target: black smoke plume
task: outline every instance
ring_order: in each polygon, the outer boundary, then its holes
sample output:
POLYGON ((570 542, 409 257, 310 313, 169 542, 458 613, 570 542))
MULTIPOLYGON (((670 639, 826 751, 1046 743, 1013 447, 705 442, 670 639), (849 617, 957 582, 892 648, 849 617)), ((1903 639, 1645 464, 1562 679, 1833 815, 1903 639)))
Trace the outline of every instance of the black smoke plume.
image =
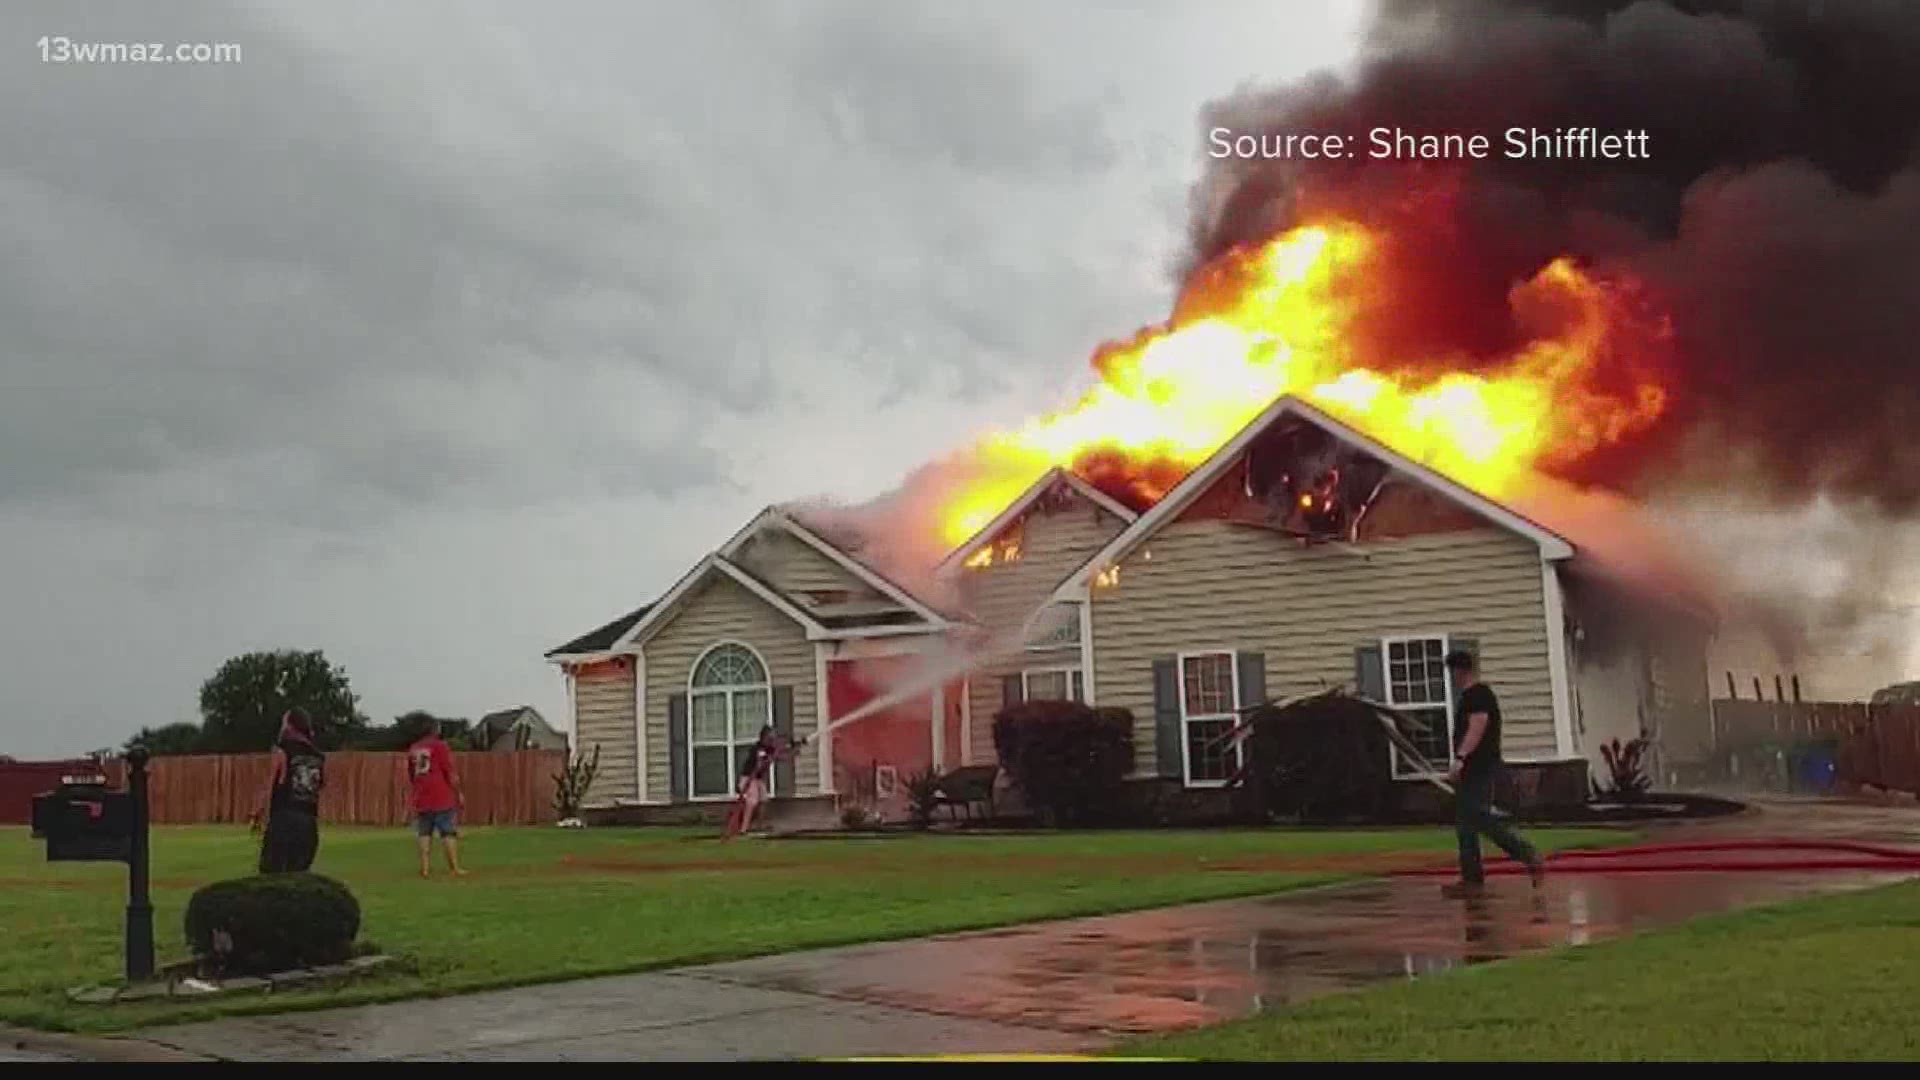
MULTIPOLYGON (((1558 470, 1567 479, 1678 506, 1711 491, 1770 506, 1847 505, 1858 528, 1823 549, 1844 565, 1816 598, 1788 573, 1760 623, 1783 655, 1862 632, 1872 610, 1886 611, 1885 529, 1906 529, 1920 510, 1920 4, 1901 0, 1553 2, 1549 0, 1391 0, 1380 7, 1354 72, 1238 94, 1207 106, 1200 126, 1259 136, 1333 132, 1361 141, 1360 156, 1346 160, 1212 160, 1192 197, 1188 272, 1225 251, 1326 213, 1392 226, 1399 305, 1371 347, 1451 365, 1497 356, 1517 335, 1507 303, 1508 290, 1560 254, 1641 279, 1672 318, 1674 355, 1661 378, 1670 395, 1665 421, 1647 436, 1558 470), (1512 127, 1646 130, 1647 160, 1504 159, 1502 134, 1512 127), (1495 152, 1486 161, 1422 162, 1369 159, 1365 136, 1381 126, 1418 134, 1485 133, 1495 152)), ((1811 519, 1774 513, 1776 536, 1811 519)), ((1887 647, 1883 641, 1845 644, 1852 651, 1887 647)), ((1768 536, 1748 533, 1738 543, 1765 546, 1768 536)))
POLYGON ((1642 493, 1657 485, 1680 442, 1704 432, 1743 444, 1776 494, 1799 499, 1823 490, 1904 515, 1920 507, 1920 173, 1920 4, 1889 0, 1813 3, 1647 0, 1635 3, 1403 0, 1382 6, 1356 75, 1244 93, 1206 108, 1202 126, 1258 135, 1335 132, 1359 139, 1378 126, 1418 133, 1486 133, 1494 156, 1470 163, 1375 160, 1215 161, 1193 196, 1190 269, 1236 245, 1262 239, 1319 212, 1391 221, 1398 261, 1393 339, 1374 343, 1404 357, 1492 357, 1516 335, 1506 298, 1511 287, 1562 253, 1642 278, 1672 316, 1680 365, 1667 375, 1672 422, 1647 441, 1573 470, 1572 478, 1642 493), (1501 134, 1511 127, 1641 129, 1648 133, 1648 160, 1505 160, 1501 134))

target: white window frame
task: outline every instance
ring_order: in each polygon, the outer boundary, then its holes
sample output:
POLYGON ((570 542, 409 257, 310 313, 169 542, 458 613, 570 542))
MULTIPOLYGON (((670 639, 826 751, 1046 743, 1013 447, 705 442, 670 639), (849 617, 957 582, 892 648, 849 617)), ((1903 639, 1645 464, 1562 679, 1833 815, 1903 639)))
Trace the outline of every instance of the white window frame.
MULTIPOLYGON (((1451 652, 1452 645, 1449 635, 1442 632, 1417 632, 1383 636, 1380 641, 1381 671, 1385 702, 1396 708, 1424 711, 1439 708, 1435 702, 1402 702, 1395 699, 1391 669, 1391 647, 1395 644, 1404 645, 1415 642, 1439 641, 1445 687, 1444 695, 1446 759, 1437 763, 1449 768, 1454 761, 1456 732, 1455 689, 1451 670, 1444 667, 1444 658, 1451 652)), ((1424 780, 1444 777, 1444 772, 1427 773, 1414 769, 1410 763, 1404 762, 1398 749, 1389 745, 1391 776, 1397 780, 1424 780)))
MULTIPOLYGON (((1225 655, 1228 659, 1232 688, 1231 707, 1236 710, 1241 706, 1242 701, 1237 650, 1223 647, 1200 649, 1176 654, 1176 688, 1181 719, 1182 784, 1189 788, 1221 788, 1227 786, 1228 780, 1195 780, 1192 773, 1190 724, 1197 722, 1211 722, 1223 720, 1236 724, 1240 718, 1238 712, 1189 716, 1187 712, 1186 674, 1185 665, 1188 659, 1225 655)), ((1240 749, 1236 747, 1229 751, 1236 771, 1240 763, 1240 749)))
MULTIPOLYGON (((729 639, 714 642, 700 653, 687 670, 687 790, 690 801, 699 802, 729 801, 737 797, 738 770, 740 766, 739 750, 751 745, 761 727, 773 725, 773 692, 770 667, 761 653, 745 642, 729 639), (746 651, 760 666, 763 682, 756 684, 735 684, 707 687, 695 687, 693 680, 705 660, 715 651, 733 646, 746 651), (727 745, 729 786, 725 793, 703 795, 696 793, 695 747, 710 747, 727 745), (696 741, 694 718, 697 697, 725 695, 730 737, 726 743, 696 741), (754 735, 742 744, 731 737, 735 730, 735 700, 738 695, 760 691, 765 702, 765 717, 758 723, 749 726, 754 735)), ((775 794, 776 778, 769 774, 767 789, 769 798, 775 794)))
POLYGON ((1028 668, 1021 672, 1022 701, 1035 700, 1031 691, 1030 678, 1037 675, 1061 674, 1066 677, 1069 696, 1069 700, 1084 704, 1086 700, 1083 669, 1077 664, 1028 668))

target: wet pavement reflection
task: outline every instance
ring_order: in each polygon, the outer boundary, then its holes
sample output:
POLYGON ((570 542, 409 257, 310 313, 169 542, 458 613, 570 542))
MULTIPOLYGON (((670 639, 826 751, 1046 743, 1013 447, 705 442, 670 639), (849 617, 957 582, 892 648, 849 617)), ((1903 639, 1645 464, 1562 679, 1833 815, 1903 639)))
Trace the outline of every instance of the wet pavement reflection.
MULTIPOLYGON (((802 1058, 968 1052, 1069 1052, 1097 1048, 1121 1036, 1178 1029, 1281 1008, 1327 993, 1421 977, 1529 952, 1591 943, 1730 909, 1870 886, 1898 878, 1894 873, 1750 871, 1696 873, 1565 873, 1536 893, 1524 877, 1495 877, 1483 899, 1443 899, 1438 878, 1384 878, 1324 889, 809 953, 432 1000, 210 1022, 154 1031, 153 1041, 197 1053, 239 1059, 688 1060, 802 1058)), ((1849 804, 1781 802, 1760 813, 1712 823, 1647 830, 1649 842, 1788 837, 1847 839, 1920 847, 1920 811, 1849 804)))
POLYGON ((1863 874, 1580 874, 1551 879, 1537 892, 1522 879, 1496 879, 1485 898, 1445 900, 1433 878, 1386 879, 1333 888, 894 944, 768 958, 703 968, 687 974, 747 985, 1079 1033, 1145 1033, 1215 1022, 1289 1005, 1323 994, 1569 945, 1576 946, 1713 912, 1875 884, 1895 876, 1863 874))

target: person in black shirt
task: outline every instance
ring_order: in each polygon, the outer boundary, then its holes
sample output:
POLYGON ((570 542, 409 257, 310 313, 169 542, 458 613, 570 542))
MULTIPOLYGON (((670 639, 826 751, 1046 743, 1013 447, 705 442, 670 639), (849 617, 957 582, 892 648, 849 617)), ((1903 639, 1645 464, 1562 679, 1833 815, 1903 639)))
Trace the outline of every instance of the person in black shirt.
POLYGON ((1482 832, 1513 859, 1526 865, 1536 887, 1542 883, 1543 865, 1535 849, 1505 821, 1491 814, 1493 785, 1502 766, 1500 705, 1491 687, 1480 681, 1476 660, 1466 651, 1454 651, 1444 660, 1460 693, 1456 714, 1460 721, 1461 734, 1449 778, 1456 788, 1456 801, 1460 880, 1445 890, 1452 896, 1476 896, 1485 890, 1479 838, 1482 832))
POLYGON ((272 753, 272 766, 262 808, 252 818, 256 831, 265 818, 265 832, 258 865, 259 873, 304 872, 310 868, 317 853, 319 800, 324 784, 325 757, 314 744, 311 721, 304 711, 296 707, 284 714, 277 742, 272 753))

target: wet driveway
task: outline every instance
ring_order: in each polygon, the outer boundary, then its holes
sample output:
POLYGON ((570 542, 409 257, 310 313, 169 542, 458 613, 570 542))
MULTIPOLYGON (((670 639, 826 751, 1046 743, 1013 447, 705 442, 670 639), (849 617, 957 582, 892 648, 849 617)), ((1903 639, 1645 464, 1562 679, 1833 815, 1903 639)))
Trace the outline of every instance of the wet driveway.
MULTIPOLYGON (((1719 911, 1877 884, 1896 876, 1857 872, 1586 873, 1555 876, 1537 893, 1521 878, 1496 878, 1486 900, 1443 900, 1435 878, 1393 878, 1303 892, 884 944, 794 954, 645 975, 627 976, 429 1001, 210 1023, 152 1031, 147 1038, 209 1056, 254 1059, 745 1059, 958 1053, 1064 1052, 1096 1048, 1122 1036, 1217 1022, 1339 991, 1569 944, 1578 945, 1719 911)), ((1761 815, 1771 832, 1912 841, 1915 814, 1856 820, 1790 811, 1761 815)), ((1756 818, 1711 829, 1709 835, 1752 835, 1756 818)))

